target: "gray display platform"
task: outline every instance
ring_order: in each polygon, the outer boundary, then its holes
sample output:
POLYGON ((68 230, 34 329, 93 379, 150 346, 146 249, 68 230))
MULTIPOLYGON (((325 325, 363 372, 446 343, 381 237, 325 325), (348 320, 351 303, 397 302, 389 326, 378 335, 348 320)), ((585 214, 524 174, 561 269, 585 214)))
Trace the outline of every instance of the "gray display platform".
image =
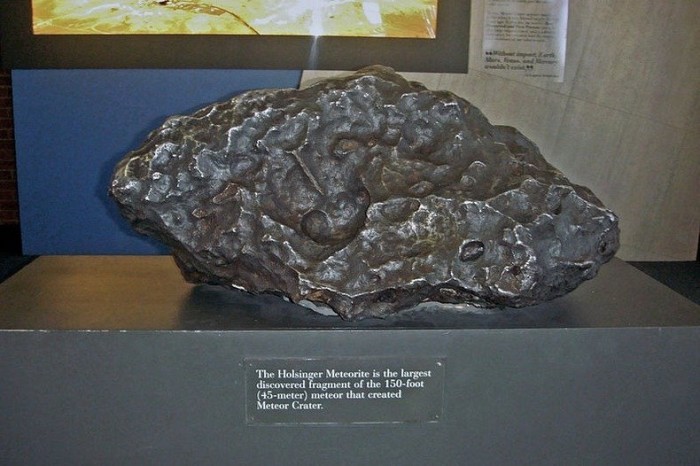
POLYGON ((429 306, 388 319, 351 322, 317 314, 272 296, 259 296, 184 283, 170 257, 40 257, 0 286, 0 464, 603 464, 699 464, 700 455, 700 307, 617 259, 602 268, 600 275, 566 296, 534 308, 460 312, 429 306), (322 393, 343 393, 344 400, 325 400, 287 409, 268 408, 265 399, 273 396, 276 406, 291 405, 296 396, 320 397, 319 379, 341 384, 381 384, 382 389, 360 389, 363 399, 353 399, 348 390, 332 388, 322 393))

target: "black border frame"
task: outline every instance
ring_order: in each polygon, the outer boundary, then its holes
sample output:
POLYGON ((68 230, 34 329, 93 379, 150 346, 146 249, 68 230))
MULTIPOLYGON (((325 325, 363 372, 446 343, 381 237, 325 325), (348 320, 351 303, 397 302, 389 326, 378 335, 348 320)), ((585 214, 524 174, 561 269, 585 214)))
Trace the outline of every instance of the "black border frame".
POLYGON ((391 66, 399 71, 446 72, 466 73, 468 68, 469 33, 471 0, 439 0, 438 10, 437 35, 434 39, 374 38, 286 36, 181 35, 34 35, 32 29, 31 0, 0 0, 0 43, 2 47, 2 67, 6 69, 55 68, 200 68, 299 69, 353 70, 372 64, 391 66), (312 51, 316 53, 316 61, 309 61, 312 51))

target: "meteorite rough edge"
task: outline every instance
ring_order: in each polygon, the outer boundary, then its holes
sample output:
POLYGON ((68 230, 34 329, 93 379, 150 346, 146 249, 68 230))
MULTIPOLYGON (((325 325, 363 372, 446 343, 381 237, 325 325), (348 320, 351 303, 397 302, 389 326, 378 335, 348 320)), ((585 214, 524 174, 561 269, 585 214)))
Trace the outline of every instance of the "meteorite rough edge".
POLYGON ((254 293, 275 293, 298 303, 310 302, 330 307, 345 319, 385 316, 430 301, 486 307, 524 307, 559 297, 595 275, 602 264, 612 258, 619 246, 618 219, 589 189, 573 184, 543 158, 537 146, 514 128, 491 125, 478 108, 448 91, 429 91, 421 84, 408 81, 387 67, 373 66, 346 77, 327 79, 305 89, 255 90, 203 108, 189 116, 174 116, 150 134, 143 146, 126 155, 117 165, 109 193, 137 231, 157 238, 171 248, 176 261, 188 282, 217 284, 254 293))

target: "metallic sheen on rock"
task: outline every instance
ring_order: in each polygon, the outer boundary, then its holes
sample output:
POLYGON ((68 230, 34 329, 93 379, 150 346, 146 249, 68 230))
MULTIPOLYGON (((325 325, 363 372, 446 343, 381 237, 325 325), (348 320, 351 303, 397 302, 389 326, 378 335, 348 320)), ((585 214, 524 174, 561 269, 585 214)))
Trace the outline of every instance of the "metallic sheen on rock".
POLYGON ((303 90, 255 90, 204 108, 189 116, 170 117, 140 148, 126 155, 116 168, 110 192, 136 230, 159 239, 171 247, 177 263, 188 281, 212 283, 257 293, 276 293, 294 301, 325 305, 346 319, 387 315, 427 301, 470 304, 481 307, 532 305, 565 294, 596 274, 600 266, 614 255, 619 243, 618 219, 586 188, 573 184, 546 162, 535 145, 514 128, 491 125, 477 107, 449 92, 429 91, 419 83, 409 82, 389 68, 374 66, 342 78, 329 79, 303 90))

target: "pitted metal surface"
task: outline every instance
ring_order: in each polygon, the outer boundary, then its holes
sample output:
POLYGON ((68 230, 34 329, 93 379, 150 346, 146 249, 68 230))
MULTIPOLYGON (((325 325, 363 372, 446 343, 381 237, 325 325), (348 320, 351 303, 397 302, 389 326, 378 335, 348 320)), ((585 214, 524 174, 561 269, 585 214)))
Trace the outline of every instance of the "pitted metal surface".
POLYGON ((342 78, 329 79, 303 90, 256 90, 204 108, 191 115, 170 117, 140 148, 126 155, 116 168, 110 192, 136 230, 155 237, 169 246, 188 281, 212 283, 257 293, 276 293, 297 302, 310 302, 330 307, 344 319, 383 316, 429 301, 485 307, 533 305, 565 294, 596 274, 600 266, 612 257, 620 244, 617 217, 586 188, 573 184, 545 160, 536 146, 514 128, 491 125, 479 109, 450 92, 428 90, 419 83, 409 82, 389 68, 374 66, 342 78))

